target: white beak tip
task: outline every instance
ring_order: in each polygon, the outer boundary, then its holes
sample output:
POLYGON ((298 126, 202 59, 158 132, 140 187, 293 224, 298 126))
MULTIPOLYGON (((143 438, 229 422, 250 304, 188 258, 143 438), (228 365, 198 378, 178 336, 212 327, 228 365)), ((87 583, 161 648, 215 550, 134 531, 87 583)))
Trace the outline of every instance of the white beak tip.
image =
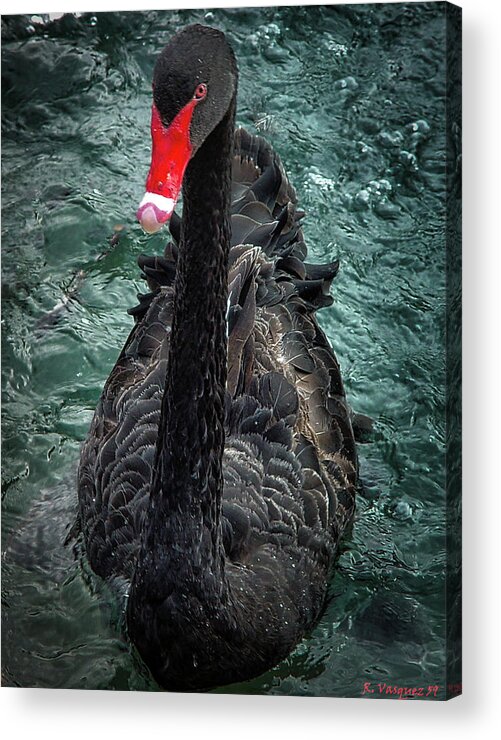
POLYGON ((140 204, 136 215, 143 229, 146 233, 151 234, 158 232, 171 216, 174 209, 175 203, 174 199, 163 196, 156 193, 146 192, 140 204))

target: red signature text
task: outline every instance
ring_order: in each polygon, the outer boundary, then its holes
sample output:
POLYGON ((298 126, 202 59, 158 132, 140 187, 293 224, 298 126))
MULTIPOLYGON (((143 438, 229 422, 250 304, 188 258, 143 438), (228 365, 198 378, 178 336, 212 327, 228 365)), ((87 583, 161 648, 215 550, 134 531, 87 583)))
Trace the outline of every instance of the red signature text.
POLYGON ((417 687, 408 687, 388 684, 384 682, 375 684, 371 682, 364 682, 361 694, 364 695, 371 694, 393 696, 398 696, 398 699, 419 698, 436 698, 442 686, 436 685, 432 685, 417 687))

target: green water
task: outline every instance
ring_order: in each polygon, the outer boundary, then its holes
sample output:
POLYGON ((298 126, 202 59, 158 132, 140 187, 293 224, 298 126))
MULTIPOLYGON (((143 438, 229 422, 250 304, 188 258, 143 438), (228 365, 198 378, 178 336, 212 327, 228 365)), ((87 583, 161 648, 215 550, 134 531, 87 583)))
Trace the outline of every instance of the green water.
POLYGON ((305 695, 360 696, 365 682, 382 683, 409 687, 439 685, 438 697, 444 698, 445 437, 444 274, 445 122, 444 5, 430 4, 91 14, 38 24, 26 16, 3 18, 2 260, 3 310, 3 681, 8 685, 99 689, 157 689, 130 653, 118 627, 120 615, 107 588, 91 575, 79 548, 62 547, 75 506, 74 469, 99 393, 132 325, 126 311, 142 288, 136 265, 137 255, 162 251, 165 236, 146 237, 134 219, 149 164, 150 79, 155 57, 174 31, 196 20, 225 30, 236 52, 240 70, 238 122, 270 139, 282 158, 307 215, 304 226, 311 261, 341 260, 341 271, 333 286, 334 304, 319 316, 340 360, 351 406, 377 420, 373 438, 359 448, 364 489, 359 497, 356 518, 332 579, 331 600, 319 624, 288 659, 260 679, 233 688, 237 692, 305 695))

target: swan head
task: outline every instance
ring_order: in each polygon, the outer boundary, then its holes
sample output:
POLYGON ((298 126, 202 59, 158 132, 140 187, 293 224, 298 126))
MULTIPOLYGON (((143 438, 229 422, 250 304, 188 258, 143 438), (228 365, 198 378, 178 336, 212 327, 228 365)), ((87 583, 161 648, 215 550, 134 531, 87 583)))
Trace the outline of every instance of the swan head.
POLYGON ((233 52, 222 32, 196 24, 186 28, 174 36, 158 57, 154 70, 153 81, 153 98, 151 122, 152 156, 150 168, 146 183, 146 192, 139 206, 137 217, 146 233, 155 233, 168 221, 174 209, 181 190, 185 170, 189 162, 225 115, 236 92, 237 78, 237 67, 233 52))

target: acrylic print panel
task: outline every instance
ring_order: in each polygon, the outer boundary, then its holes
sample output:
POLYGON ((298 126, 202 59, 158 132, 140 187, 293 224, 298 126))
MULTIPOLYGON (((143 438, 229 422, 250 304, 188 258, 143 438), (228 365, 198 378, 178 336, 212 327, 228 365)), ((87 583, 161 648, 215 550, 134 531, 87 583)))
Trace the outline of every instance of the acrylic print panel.
POLYGON ((3 619, 2 679, 5 686, 159 691, 164 689, 283 695, 442 700, 460 693, 460 22, 460 9, 447 3, 431 3, 238 8, 3 17, 2 193, 3 319, 3 619), (237 82, 231 48, 238 64, 237 127, 233 189, 227 181, 237 82), (155 72, 153 163, 144 193, 151 157, 152 80, 157 57, 170 44, 155 72), (190 24, 209 26, 225 35, 194 29, 169 41, 190 24), (232 222, 224 217, 232 194, 232 222))

